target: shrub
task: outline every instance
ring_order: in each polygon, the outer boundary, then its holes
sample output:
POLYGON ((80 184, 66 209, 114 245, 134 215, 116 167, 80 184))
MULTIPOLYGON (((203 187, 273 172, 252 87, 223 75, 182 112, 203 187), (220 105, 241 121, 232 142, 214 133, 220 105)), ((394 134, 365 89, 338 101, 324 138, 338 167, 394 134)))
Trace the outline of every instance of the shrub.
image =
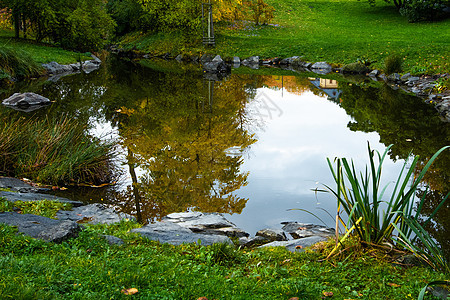
POLYGON ((409 22, 416 22, 429 20, 433 20, 439 18, 442 13, 443 15, 443 10, 445 7, 440 0, 408 0, 404 2, 403 7, 399 10, 401 15, 407 17, 409 22))
POLYGON ((341 70, 345 73, 362 74, 368 73, 369 69, 367 66, 360 62, 357 62, 349 64, 343 66, 341 70))
POLYGON ((9 79, 13 78, 22 79, 25 77, 31 77, 39 75, 39 73, 42 67, 37 64, 27 53, 18 49, 14 49, 2 46, 0 46, 0 79, 9 79))
POLYGON ((262 0, 252 0, 244 3, 244 5, 248 7, 249 8, 252 15, 252 18, 256 25, 262 24, 266 24, 271 21, 274 17, 274 13, 275 9, 271 6, 266 3, 262 0))
POLYGON ((403 62, 401 57, 397 54, 390 54, 385 60, 385 72, 388 76, 389 75, 393 73, 398 73, 402 72, 402 64, 403 62))

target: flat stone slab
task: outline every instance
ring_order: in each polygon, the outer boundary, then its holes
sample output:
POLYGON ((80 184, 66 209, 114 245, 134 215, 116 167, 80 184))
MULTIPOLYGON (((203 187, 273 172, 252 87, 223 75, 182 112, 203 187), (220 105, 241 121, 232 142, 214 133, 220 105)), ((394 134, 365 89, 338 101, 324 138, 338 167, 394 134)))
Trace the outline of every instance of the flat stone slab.
POLYGON ((47 98, 42 96, 34 93, 28 92, 26 93, 15 93, 10 97, 2 101, 3 106, 4 105, 11 106, 27 106, 42 105, 49 104, 52 102, 47 98))
POLYGON ((249 236, 249 234, 239 228, 234 224, 218 213, 187 212, 181 213, 173 213, 168 215, 162 219, 162 221, 175 223, 180 226, 188 229, 193 232, 206 234, 219 235, 225 235, 229 237, 238 237, 249 236))
POLYGON ((19 179, 10 177, 0 177, 0 188, 9 189, 12 191, 27 192, 35 192, 40 189, 34 187, 31 185, 19 179))
POLYGON ((74 222, 56 220, 40 216, 29 214, 21 214, 13 212, 4 212, 0 214, 0 222, 12 226, 16 226, 19 232, 31 237, 51 242, 59 243, 72 237, 76 237, 79 231, 81 230, 78 224, 74 222))
POLYGON ((111 224, 119 222, 124 219, 134 219, 134 217, 124 213, 118 213, 113 209, 105 207, 102 205, 97 203, 73 208, 71 211, 63 211, 61 210, 57 212, 56 217, 60 220, 66 220, 80 223, 103 224, 111 224))
POLYGON ((83 203, 78 201, 71 200, 66 198, 56 196, 47 194, 36 193, 32 193, 12 192, 0 191, 0 197, 3 197, 12 202, 19 201, 25 201, 23 202, 34 201, 45 200, 61 202, 66 203, 68 203, 75 207, 83 205, 83 203))
POLYGON ((291 252, 301 252, 305 250, 305 248, 309 247, 319 242, 326 241, 327 239, 328 238, 317 236, 312 236, 304 238, 287 241, 276 241, 260 246, 260 248, 265 247, 284 247, 291 252))
POLYGON ((198 243, 202 245, 211 245, 217 243, 224 243, 233 244, 231 240, 227 237, 222 235, 211 235, 195 233, 188 229, 177 224, 173 222, 167 221, 163 221, 152 224, 145 225, 141 228, 131 230, 131 232, 136 232, 149 239, 157 241, 174 245, 179 245, 185 243, 198 243))
POLYGON ((335 236, 335 229, 319 225, 309 224, 294 222, 283 222, 282 230, 290 234, 294 239, 298 239, 313 236, 320 236, 326 238, 330 237, 335 236))

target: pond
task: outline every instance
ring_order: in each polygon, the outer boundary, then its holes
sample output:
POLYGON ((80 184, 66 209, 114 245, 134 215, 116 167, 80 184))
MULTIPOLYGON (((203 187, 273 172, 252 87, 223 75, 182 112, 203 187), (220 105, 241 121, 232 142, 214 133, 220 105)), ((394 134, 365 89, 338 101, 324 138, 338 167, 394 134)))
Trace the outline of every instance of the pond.
MULTIPOLYGON (((280 228, 280 221, 295 221, 328 225, 333 228, 336 203, 330 194, 318 192, 325 184, 333 187, 332 176, 326 158, 345 157, 353 160, 361 171, 368 162, 367 144, 382 153, 389 144, 394 145, 384 166, 382 182, 387 184, 395 180, 405 160, 409 162, 411 154, 420 155, 422 163, 444 145, 450 145, 450 125, 441 120, 433 107, 422 100, 368 79, 344 78, 340 81, 275 69, 252 71, 244 68, 234 69, 232 74, 221 80, 204 74, 198 66, 152 61, 130 62, 110 57, 100 69, 89 74, 76 74, 53 81, 39 80, 17 84, 13 90, 3 91, 3 99, 15 92, 35 92, 56 101, 51 105, 31 113, 17 112, 1 106, 0 114, 13 116, 19 114, 29 118, 58 118, 63 114, 89 125, 90 133, 105 139, 114 138, 119 142, 117 165, 122 172, 116 185, 98 188, 86 187, 71 187, 61 194, 74 200, 105 203, 149 221, 155 220, 173 212, 192 210, 224 213, 228 219, 251 234, 266 227, 280 228)), ((426 178, 426 182, 432 189, 423 213, 428 215, 450 189, 450 151, 446 151, 436 162, 426 178)), ((446 249, 450 249, 450 203, 447 204, 429 227, 430 232, 446 249)), ((424 193, 425 185, 418 191, 424 193)))

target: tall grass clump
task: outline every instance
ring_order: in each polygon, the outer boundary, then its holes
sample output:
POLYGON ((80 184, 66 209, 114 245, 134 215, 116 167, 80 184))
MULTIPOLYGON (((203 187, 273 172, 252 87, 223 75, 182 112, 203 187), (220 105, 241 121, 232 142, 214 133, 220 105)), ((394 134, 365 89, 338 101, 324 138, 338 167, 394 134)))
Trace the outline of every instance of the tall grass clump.
MULTIPOLYGON (((444 256, 440 248, 428 234, 419 223, 419 217, 425 201, 425 195, 420 200, 415 197, 417 189, 427 171, 439 154, 450 147, 443 147, 431 158, 418 175, 414 173, 419 163, 419 157, 415 156, 410 164, 404 163, 390 196, 385 193, 389 185, 381 186, 381 180, 382 166, 391 145, 381 154, 377 151, 373 151, 368 144, 369 159, 370 165, 366 167, 364 172, 357 172, 353 161, 349 162, 346 158, 336 158, 334 167, 330 159, 327 159, 337 188, 325 187, 336 197, 338 204, 338 214, 337 218, 344 226, 348 235, 351 230, 365 245, 388 243, 410 251, 430 264, 433 268, 449 272, 449 261, 444 256), (349 218, 345 223, 340 214, 341 208, 349 218), (420 248, 415 244, 419 239, 426 248, 420 248), (417 205, 417 209, 413 208, 417 205)), ((424 222, 428 223, 448 198, 449 193, 424 222)))
POLYGON ((388 75, 395 73, 399 73, 403 71, 402 66, 403 62, 401 56, 397 54, 392 54, 387 57, 386 58, 384 62, 384 70, 387 75, 388 75))
POLYGON ((0 80, 14 78, 18 79, 22 79, 28 77, 38 76, 40 71, 43 68, 33 60, 30 55, 23 51, 19 49, 0 46, 0 80))
POLYGON ((115 174, 112 159, 114 155, 114 142, 105 142, 90 136, 86 132, 86 127, 78 122, 67 117, 63 117, 58 120, 42 120, 36 121, 20 119, 12 120, 1 120, 0 131, 0 175, 4 175, 29 178, 36 181, 51 184, 69 184, 86 183, 97 184, 113 181, 115 174))

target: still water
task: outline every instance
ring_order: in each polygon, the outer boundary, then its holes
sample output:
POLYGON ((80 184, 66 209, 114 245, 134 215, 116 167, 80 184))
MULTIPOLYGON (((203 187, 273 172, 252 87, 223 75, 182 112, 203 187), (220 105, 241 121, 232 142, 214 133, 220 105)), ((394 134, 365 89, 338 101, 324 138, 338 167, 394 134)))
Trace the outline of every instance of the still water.
MULTIPOLYGON (((345 157, 353 159, 356 166, 362 170, 368 160, 367 145, 381 152, 390 144, 394 145, 384 166, 382 179, 385 184, 394 181, 404 162, 410 158, 410 153, 421 156, 423 162, 441 147, 450 144, 450 124, 442 122, 433 107, 416 98, 368 80, 347 79, 341 82, 274 70, 263 72, 270 75, 257 75, 241 68, 222 80, 205 76, 198 67, 160 62, 143 61, 135 63, 109 58, 100 70, 87 74, 72 75, 53 81, 40 80, 21 84, 3 93, 4 98, 17 91, 38 93, 54 101, 52 105, 31 113, 17 112, 0 106, 0 114, 13 116, 19 114, 29 118, 57 118, 63 114, 89 125, 90 133, 105 139, 113 138, 119 143, 116 165, 121 172, 117 185, 100 188, 70 188, 63 195, 76 200, 105 203, 149 221, 158 219, 169 213, 190 210, 223 213, 238 226, 252 234, 265 227, 280 228, 280 221, 295 221, 333 226, 336 202, 329 194, 314 192, 333 182, 326 158, 345 157), (294 208, 304 209, 315 214, 317 218, 306 212, 294 208)), ((426 181, 433 191, 426 204, 425 214, 430 212, 450 189, 450 154, 448 150, 436 162, 426 181)), ((429 231, 449 250, 450 217, 450 203, 446 204, 429 231)))

